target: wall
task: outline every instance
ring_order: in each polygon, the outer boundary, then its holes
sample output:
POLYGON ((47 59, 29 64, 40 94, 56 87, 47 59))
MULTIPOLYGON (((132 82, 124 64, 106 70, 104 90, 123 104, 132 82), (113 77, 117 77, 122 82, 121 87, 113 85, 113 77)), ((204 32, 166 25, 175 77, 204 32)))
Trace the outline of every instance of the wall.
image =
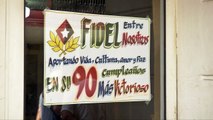
POLYGON ((213 82, 212 78, 213 72, 213 34, 212 36, 213 30, 213 17, 212 13, 213 9, 213 1, 205 2, 201 2, 201 0, 177 0, 177 23, 176 21, 177 27, 177 65, 178 95, 178 119, 213 119, 213 82))
MULTIPOLYGON (((0 34, 1 32, 0 37, 0 107, 1 105, 0 110, 0 119, 3 119, 5 115, 4 116, 5 104, 5 88, 4 90, 5 82, 5 63, 4 65, 5 59, 5 48, 6 50, 5 45, 5 21, 6 23, 5 19, 0 19, 0 34)), ((5 5, 6 1, 7 0, 0 0, 0 16, 5 16, 6 12, 6 3, 5 5)))
POLYGON ((24 61, 23 57, 24 53, 24 41, 23 37, 24 33, 24 0, 0 0, 0 17, 1 15, 0 22, 0 119, 23 119, 23 93, 24 93, 23 89, 23 84, 24 80, 23 75, 23 65, 24 61))

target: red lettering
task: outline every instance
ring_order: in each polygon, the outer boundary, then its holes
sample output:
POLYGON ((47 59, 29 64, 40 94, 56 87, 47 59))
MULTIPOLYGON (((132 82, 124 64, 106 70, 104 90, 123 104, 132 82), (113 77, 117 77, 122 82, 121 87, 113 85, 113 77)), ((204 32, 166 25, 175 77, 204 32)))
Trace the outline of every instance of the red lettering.
POLYGON ((72 77, 73 84, 78 85, 79 86, 78 91, 76 98, 78 99, 81 94, 84 87, 86 75, 85 70, 83 66, 79 66, 75 71, 72 77))
POLYGON ((86 82, 84 83, 86 83, 85 87, 87 96, 90 97, 94 94, 96 89, 97 83, 97 72, 95 68, 96 67, 91 67, 87 75, 86 82), (91 75, 92 80, 91 78, 92 82, 91 81, 92 85, 91 83, 91 88, 90 90, 89 83, 89 79, 91 75))
POLYGON ((78 99, 80 96, 84 87, 85 87, 85 91, 87 96, 90 97, 94 95, 97 85, 97 72, 95 68, 96 67, 91 67, 88 72, 87 75, 85 69, 83 66, 79 66, 75 71, 73 74, 72 79, 74 85, 79 86, 78 91, 76 98, 78 99), (90 78, 89 80, 90 76, 92 78, 91 81, 92 79, 91 86, 91 90, 90 87, 90 80, 89 82, 90 78))
POLYGON ((116 95, 127 94, 134 92, 135 93, 142 92, 146 93, 148 91, 149 87, 149 85, 147 84, 143 85, 135 83, 133 84, 129 84, 131 85, 127 84, 127 83, 124 78, 121 82, 120 84, 119 81, 120 80, 115 80, 114 84, 115 86, 115 98, 116 96, 116 95))
POLYGON ((137 35, 128 35, 127 31, 126 33, 123 33, 123 36, 122 45, 125 46, 129 44, 132 45, 138 44, 136 45, 146 45, 149 41, 149 36, 144 36, 140 34, 140 31, 139 31, 135 34, 137 35))

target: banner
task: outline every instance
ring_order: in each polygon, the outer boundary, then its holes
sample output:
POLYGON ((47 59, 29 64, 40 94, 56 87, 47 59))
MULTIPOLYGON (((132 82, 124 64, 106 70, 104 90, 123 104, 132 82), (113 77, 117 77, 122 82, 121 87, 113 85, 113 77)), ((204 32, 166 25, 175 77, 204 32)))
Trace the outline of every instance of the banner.
POLYGON ((150 101, 151 97, 150 90, 151 90, 150 81, 150 19, 148 18, 127 17, 123 17, 107 15, 86 14, 69 12, 47 10, 43 13, 45 14, 44 27, 44 101, 46 105, 57 104, 67 104, 90 103, 115 102, 140 101, 150 101))

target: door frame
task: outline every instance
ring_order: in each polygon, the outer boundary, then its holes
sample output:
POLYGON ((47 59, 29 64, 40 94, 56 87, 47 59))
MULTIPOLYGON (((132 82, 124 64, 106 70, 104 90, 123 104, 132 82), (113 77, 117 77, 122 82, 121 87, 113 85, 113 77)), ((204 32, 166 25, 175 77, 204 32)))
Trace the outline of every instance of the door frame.
POLYGON ((24 105, 24 11, 24 0, 0 0, 0 17, 1 15, 0 24, 0 60, 0 84, 1 82, 0 89, 1 93, 0 94, 0 107, 1 105, 0 112, 0 119, 23 119, 23 115, 24 111, 23 109, 24 105))
POLYGON ((165 61, 166 68, 166 98, 166 119, 178 120, 178 93, 177 74, 177 55, 176 32, 176 6, 177 0, 166 0, 166 6, 165 4, 166 10, 165 9, 166 16, 165 14, 166 22, 166 63, 165 61))

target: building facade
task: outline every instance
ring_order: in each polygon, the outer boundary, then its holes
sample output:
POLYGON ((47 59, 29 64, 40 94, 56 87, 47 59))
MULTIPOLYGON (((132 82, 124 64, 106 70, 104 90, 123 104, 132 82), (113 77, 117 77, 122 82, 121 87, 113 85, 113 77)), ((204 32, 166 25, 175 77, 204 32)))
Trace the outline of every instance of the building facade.
MULTIPOLYGON (((155 78, 153 79, 155 86, 153 90, 153 94, 155 99, 153 103, 154 108, 152 114, 152 119, 213 119, 213 110, 211 107, 213 104, 213 97, 211 93, 213 88, 212 73, 213 68, 211 64, 213 60, 212 53, 212 37, 211 32, 213 28, 213 17, 211 14, 213 7, 213 1, 209 0, 167 0, 163 1, 157 0, 152 0, 152 7, 153 27, 153 36, 155 39, 155 44, 153 45, 156 50, 152 53, 155 57, 153 70, 155 74, 155 78), (164 42, 160 42, 160 38, 164 40, 164 42), (161 24, 160 20, 164 20, 161 24)), ((0 41, 0 119, 22 119, 26 118, 25 111, 25 93, 27 92, 25 88, 25 68, 26 61, 25 58, 26 47, 25 40, 25 23, 24 12, 25 4, 24 0, 0 0, 0 33, 1 31, 0 41)), ((115 9, 111 9, 112 12, 115 9)))

